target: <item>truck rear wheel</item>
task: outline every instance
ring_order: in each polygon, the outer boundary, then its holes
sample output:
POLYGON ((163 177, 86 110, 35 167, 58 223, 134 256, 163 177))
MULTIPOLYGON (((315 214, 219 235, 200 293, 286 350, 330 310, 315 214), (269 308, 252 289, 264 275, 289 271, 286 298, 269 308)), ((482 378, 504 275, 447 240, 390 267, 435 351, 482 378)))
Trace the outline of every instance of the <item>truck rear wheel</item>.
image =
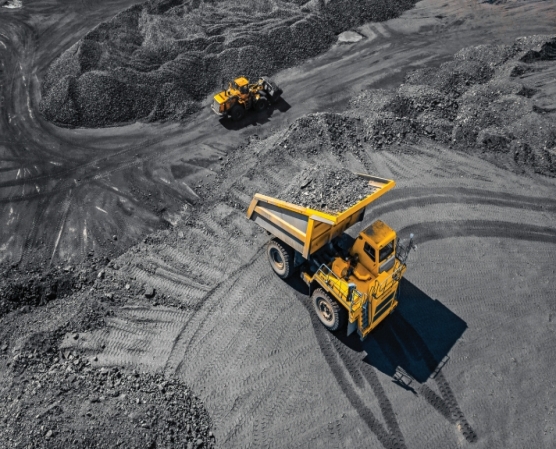
POLYGON ((331 331, 335 331, 345 326, 347 319, 347 312, 337 301, 333 299, 322 289, 318 288, 312 293, 312 299, 314 308, 319 319, 326 328, 331 331))
POLYGON ((267 248, 267 255, 271 266, 275 272, 280 278, 285 279, 289 277, 293 274, 294 254, 291 248, 282 242, 276 239, 273 239, 269 241, 267 248))
POLYGON ((233 121, 238 121, 242 119, 244 117, 245 113, 245 109, 242 105, 236 104, 231 108, 230 115, 233 121))

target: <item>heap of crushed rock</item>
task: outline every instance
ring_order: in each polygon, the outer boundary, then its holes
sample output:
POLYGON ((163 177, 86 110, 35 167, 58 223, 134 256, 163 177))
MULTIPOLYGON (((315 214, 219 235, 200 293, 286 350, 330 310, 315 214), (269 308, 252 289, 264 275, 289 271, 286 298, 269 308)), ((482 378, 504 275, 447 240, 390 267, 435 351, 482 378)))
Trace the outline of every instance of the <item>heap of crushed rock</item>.
POLYGON ((556 95, 551 87, 552 80, 556 78, 556 36, 534 36, 518 39, 511 45, 484 45, 463 49, 453 59, 437 68, 420 69, 408 75, 401 87, 391 90, 371 89, 363 92, 351 100, 349 109, 342 113, 314 113, 298 118, 278 139, 273 150, 276 154, 285 153, 297 158, 300 154, 316 157, 329 151, 342 162, 350 154, 360 159, 363 152, 385 149, 397 151, 403 145, 406 151, 423 139, 430 139, 456 150, 479 155, 497 165, 517 172, 530 171, 549 176, 556 176, 556 95))
POLYGON ((416 0, 338 0, 305 2, 300 0, 268 1, 151 0, 129 8, 108 21, 100 24, 60 56, 50 67, 43 81, 40 109, 46 119, 60 125, 71 126, 100 127, 141 119, 154 120, 169 118, 180 119, 197 110, 200 102, 210 93, 238 75, 245 75, 252 78, 273 73, 321 53, 336 41, 336 34, 367 21, 382 21, 396 16, 413 6, 416 0))
MULTIPOLYGON (((5 418, 0 425, 4 441, 11 441, 12 447, 55 448, 103 448, 112 447, 145 448, 169 447, 186 449, 215 447, 215 440, 210 419, 202 403, 188 387, 175 380, 167 379, 161 374, 140 373, 117 368, 93 368, 77 353, 68 353, 61 358, 52 354, 47 366, 44 359, 33 369, 26 368, 27 381, 15 383, 11 389, 0 396, 5 404, 5 418)), ((28 354, 20 354, 19 360, 29 361, 28 354)))
POLYGON ((484 45, 463 49, 455 55, 453 60, 443 64, 438 68, 419 69, 407 76, 404 84, 394 91, 371 90, 363 93, 352 101, 352 109, 347 115, 362 115, 366 111, 364 125, 366 132, 363 138, 377 147, 416 142, 420 137, 426 137, 448 145, 457 150, 476 153, 496 164, 511 169, 527 167, 540 174, 556 176, 556 96, 548 87, 556 75, 556 36, 519 37, 512 45, 484 45))
POLYGON ((104 327, 107 318, 128 298, 135 297, 143 290, 140 285, 117 287, 122 283, 113 275, 119 266, 113 261, 97 272, 67 269, 61 278, 52 273, 42 278, 35 278, 34 274, 12 273, 7 287, 20 285, 25 278, 33 281, 30 289, 9 288, 10 299, 19 310, 0 314, 0 446, 14 448, 123 448, 156 448, 169 447, 185 449, 214 447, 215 440, 209 415, 202 403, 185 384, 161 374, 141 373, 118 367, 94 367, 95 358, 85 352, 61 346, 60 342, 65 338, 71 340, 86 339, 88 332, 104 327), (45 291, 55 293, 59 298, 45 297, 45 291), (76 282, 87 286, 87 291, 81 291, 76 282), (72 294, 65 298, 60 298, 72 289, 72 294), (16 301, 18 290, 22 297, 16 301))

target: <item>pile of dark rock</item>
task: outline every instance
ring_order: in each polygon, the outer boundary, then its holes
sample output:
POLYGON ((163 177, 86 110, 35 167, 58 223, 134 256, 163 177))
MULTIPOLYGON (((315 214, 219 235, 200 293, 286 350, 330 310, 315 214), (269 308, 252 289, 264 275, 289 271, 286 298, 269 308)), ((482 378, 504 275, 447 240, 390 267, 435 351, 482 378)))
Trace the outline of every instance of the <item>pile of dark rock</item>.
POLYGON ((407 76, 405 83, 394 91, 374 90, 366 91, 352 100, 349 115, 365 116, 366 139, 377 149, 400 143, 414 143, 424 137, 443 143, 457 150, 479 154, 495 163, 508 167, 512 164, 517 167, 527 167, 540 174, 556 176, 556 108, 547 108, 540 105, 550 93, 529 85, 523 75, 545 71, 547 80, 556 76, 556 36, 534 36, 518 39, 511 45, 483 45, 464 49, 455 55, 454 59, 436 68, 419 69, 407 76))
POLYGON ((282 1, 245 1, 150 0, 129 8, 108 21, 100 24, 60 56, 49 68, 43 81, 40 109, 46 119, 60 125, 69 126, 101 127, 138 120, 181 119, 195 111, 206 96, 240 74, 255 78, 262 75, 270 75, 281 69, 295 65, 328 49, 336 41, 336 34, 371 20, 387 20, 412 7, 415 0, 378 0, 282 1))
POLYGON ((268 140, 273 142, 269 152, 275 159, 284 154, 297 159, 318 160, 321 155, 331 153, 340 161, 347 161, 347 154, 363 160, 362 152, 385 150, 392 151, 413 151, 413 145, 427 140, 437 142, 455 150, 476 154, 498 165, 518 172, 530 171, 549 176, 556 176, 556 95, 549 90, 550 82, 556 75, 556 36, 534 36, 516 39, 513 45, 484 45, 463 49, 452 60, 436 68, 419 69, 409 74, 399 88, 390 90, 368 89, 351 100, 347 111, 340 113, 314 113, 299 118, 277 137, 268 140), (535 85, 528 85, 527 75, 536 74, 535 85))
POLYGON ((34 269, 21 270, 16 266, 5 269, 0 277, 0 317, 14 310, 23 308, 28 309, 32 307, 43 305, 57 298, 67 296, 76 291, 94 283, 95 274, 90 265, 78 267, 69 264, 65 266, 56 266, 46 269, 41 267, 34 269))
POLYGON ((55 272, 65 273, 73 284, 71 293, 59 279, 55 289, 56 298, 46 298, 44 303, 35 304, 44 294, 42 286, 52 277, 14 269, 9 274, 11 285, 18 284, 9 290, 12 302, 19 304, 31 297, 28 305, 17 307, 0 316, 0 447, 19 448, 181 448, 185 449, 214 447, 215 441, 209 416, 201 401, 181 381, 155 373, 141 373, 120 367, 95 367, 96 357, 86 353, 59 345, 64 339, 79 340, 84 334, 103 328, 108 318, 114 315, 123 302, 138 297, 140 302, 156 299, 164 300, 164 295, 156 293, 151 286, 143 285, 119 275, 120 262, 94 259, 86 271, 74 267, 54 268, 55 272), (33 280, 27 289, 24 284, 24 278, 33 280))
MULTIPOLYGON (((120 368, 93 368, 87 358, 74 351, 64 351, 60 353, 51 352, 42 356, 33 369, 27 369, 1 395, 3 414, 0 418, 0 431, 3 442, 13 448, 133 448, 158 448, 167 447, 189 449, 214 447, 215 441, 209 416, 202 403, 187 386, 174 379, 167 379, 161 374, 140 373, 120 368)), ((15 361, 37 359, 36 352, 20 352, 15 361)))

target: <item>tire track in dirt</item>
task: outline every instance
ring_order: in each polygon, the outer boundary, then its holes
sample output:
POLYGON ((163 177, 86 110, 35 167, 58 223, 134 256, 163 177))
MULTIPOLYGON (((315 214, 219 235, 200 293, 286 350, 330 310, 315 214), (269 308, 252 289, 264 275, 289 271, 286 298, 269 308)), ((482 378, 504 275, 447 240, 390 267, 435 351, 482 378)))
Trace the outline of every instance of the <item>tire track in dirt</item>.
MULTIPOLYGON (((221 440, 224 447, 229 446, 234 441, 245 440, 245 420, 252 416, 260 416, 261 404, 272 403, 274 411, 277 403, 269 400, 270 392, 276 390, 283 398, 291 395, 291 386, 284 382, 283 369, 273 369, 273 374, 258 375, 254 377, 244 370, 242 377, 249 376, 249 387, 245 385, 241 386, 242 391, 248 388, 241 396, 241 406, 235 401, 231 409, 222 409, 218 406, 229 388, 236 389, 240 387, 236 385, 218 386, 214 379, 207 384, 211 371, 214 378, 215 370, 235 373, 242 368, 240 360, 230 360, 227 354, 233 348, 232 354, 249 353, 250 346, 255 345, 254 350, 258 353, 261 349, 256 347, 257 335, 264 335, 267 341, 269 331, 264 328, 270 324, 269 318, 260 315, 264 309, 254 307, 261 296, 252 285, 254 279, 260 279, 260 286, 268 284, 268 279, 275 281, 267 269, 265 257, 259 252, 255 261, 237 272, 240 278, 236 277, 237 281, 229 280, 216 290, 213 296, 205 300, 209 310, 219 311, 218 316, 227 316, 231 313, 240 318, 240 322, 234 324, 233 329, 223 324, 217 317, 213 317, 208 314, 188 332, 188 338, 183 340, 182 347, 174 346, 177 363, 170 358, 166 371, 175 372, 188 378, 194 377, 201 388, 210 389, 205 401, 215 407, 214 417, 227 416, 222 433, 221 440), (225 339, 211 346, 212 362, 193 349, 207 339, 210 334, 222 335, 224 328, 229 330, 225 333, 232 335, 232 340, 225 339), (234 332, 234 329, 248 329, 249 338, 240 332, 234 332), (183 364, 185 360, 196 361, 194 367, 189 363, 183 364), (199 332, 201 325, 206 329, 199 332), (228 364, 228 369, 223 368, 228 364)), ((277 329, 269 344, 278 346, 283 334, 277 329)), ((254 438, 264 438, 265 419, 261 422, 262 430, 255 433, 254 438)), ((302 366, 302 351, 295 355, 292 361, 302 366)), ((288 376, 291 376, 292 367, 288 364, 288 376)), ((260 369, 267 370, 261 365, 260 369)))
POLYGON ((406 448, 405 443, 402 437, 402 441, 394 440, 393 436, 389 433, 381 422, 376 418, 371 410, 360 396, 349 384, 347 373, 352 373, 349 368, 356 363, 346 365, 339 354, 332 340, 336 338, 326 331, 307 303, 300 297, 300 301, 311 315, 311 321, 313 326, 313 330, 318 342, 321 353, 329 366, 334 376, 339 387, 354 409, 370 430, 374 434, 385 449, 406 448))
POLYGON ((436 204, 444 204, 448 203, 472 205, 489 205, 535 211, 556 212, 556 201, 552 198, 518 195, 487 190, 473 189, 462 187, 421 188, 413 187, 409 189, 400 189, 389 192, 388 196, 381 199, 371 206, 373 211, 382 214, 411 207, 418 207, 436 204))
POLYGON ((431 241, 445 238, 460 237, 491 237, 515 239, 519 240, 543 242, 556 244, 556 229, 554 228, 537 226, 520 223, 515 223, 500 221, 474 220, 462 220, 455 222, 425 222, 407 226, 398 232, 402 235, 411 231, 419 235, 419 241, 421 244, 431 241))
POLYGON ((94 334, 89 338, 78 343, 69 341, 70 345, 78 344, 81 349, 97 353, 99 365, 114 365, 139 366, 151 370, 161 369, 170 353, 170 342, 174 339, 181 328, 181 323, 188 317, 188 312, 161 307, 154 308, 142 307, 130 307, 124 309, 122 314, 115 318, 109 318, 107 328, 94 334), (100 353, 97 351, 104 346, 100 353))

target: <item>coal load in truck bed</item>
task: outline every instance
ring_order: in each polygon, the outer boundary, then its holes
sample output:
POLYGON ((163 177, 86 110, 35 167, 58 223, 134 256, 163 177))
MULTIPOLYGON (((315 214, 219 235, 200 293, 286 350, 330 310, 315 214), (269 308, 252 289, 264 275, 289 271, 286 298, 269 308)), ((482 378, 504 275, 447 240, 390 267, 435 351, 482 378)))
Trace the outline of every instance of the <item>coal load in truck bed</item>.
POLYGON ((282 200, 305 207, 322 211, 331 214, 337 214, 346 210, 372 193, 374 189, 369 184, 368 180, 358 176, 347 169, 319 167, 304 170, 294 178, 292 182, 279 197, 282 200))

